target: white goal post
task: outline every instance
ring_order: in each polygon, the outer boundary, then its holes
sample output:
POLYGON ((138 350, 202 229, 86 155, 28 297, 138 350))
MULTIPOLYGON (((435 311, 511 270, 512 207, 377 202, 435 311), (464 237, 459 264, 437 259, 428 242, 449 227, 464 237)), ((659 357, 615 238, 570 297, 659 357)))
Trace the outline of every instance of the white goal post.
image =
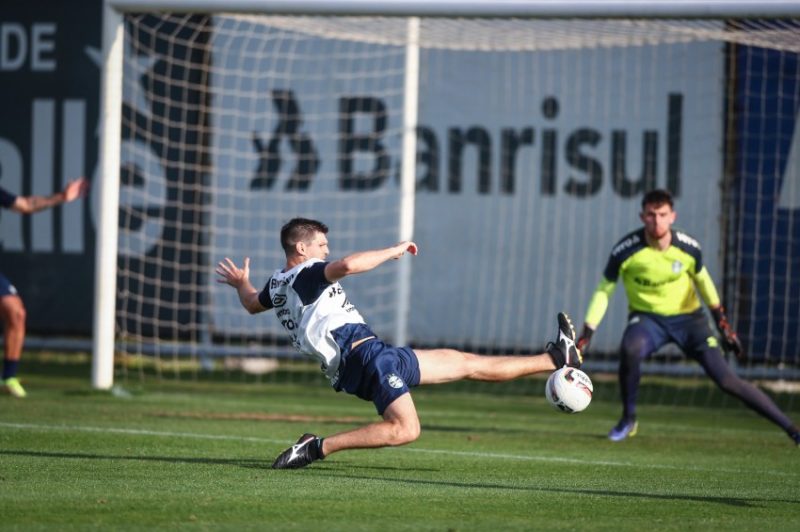
MULTIPOLYGON (((761 339, 759 287, 742 286, 741 277, 762 268, 751 251, 780 238, 783 225, 765 231, 765 241, 749 242, 748 197, 730 192, 739 170, 729 147, 750 146, 748 115, 730 119, 736 103, 747 102, 749 87, 737 88, 729 62, 735 59, 727 44, 800 54, 800 3, 787 1, 504 1, 106 0, 104 9, 103 70, 97 224, 92 386, 106 390, 113 385, 115 352, 170 356, 286 352, 286 344, 252 347, 260 341, 232 295, 215 288, 212 264, 226 254, 254 253, 260 276, 250 275, 256 287, 280 259, 276 228, 296 214, 331 219, 334 254, 411 238, 422 238, 421 261, 400 261, 352 288, 378 331, 395 343, 448 344, 494 352, 542 347, 557 310, 568 309, 579 322, 614 239, 633 228, 639 193, 647 184, 673 189, 686 230, 699 237, 718 286, 727 278, 732 286, 721 290, 745 339, 761 339), (178 243, 171 247, 153 243, 166 233, 178 243), (288 168, 285 152, 297 160, 294 170, 288 168)), ((778 309, 770 299, 769 345, 760 362, 799 364, 787 346, 800 346, 789 301, 778 309)), ((597 346, 612 351, 624 319, 624 296, 619 294, 598 335, 597 346)), ((788 300, 799 283, 788 272, 771 267, 764 282, 776 277, 788 300)), ((781 224, 795 225, 793 208, 781 211, 781 224)), ((796 252, 788 249, 790 271, 796 252)), ((267 325, 265 338, 277 336, 267 325)))

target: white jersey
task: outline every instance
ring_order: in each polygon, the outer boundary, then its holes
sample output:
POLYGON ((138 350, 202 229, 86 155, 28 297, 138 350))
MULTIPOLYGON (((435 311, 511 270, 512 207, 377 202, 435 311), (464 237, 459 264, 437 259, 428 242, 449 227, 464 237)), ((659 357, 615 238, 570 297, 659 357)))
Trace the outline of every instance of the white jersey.
POLYGON ((338 370, 341 353, 331 331, 348 324, 365 324, 364 320, 356 308, 350 302, 339 282, 331 283, 324 277, 324 268, 327 263, 319 259, 310 259, 285 272, 276 269, 259 297, 262 303, 271 303, 276 316, 298 350, 317 359, 320 363, 327 378, 332 379, 338 370), (263 296, 268 293, 269 301, 264 301, 263 296))

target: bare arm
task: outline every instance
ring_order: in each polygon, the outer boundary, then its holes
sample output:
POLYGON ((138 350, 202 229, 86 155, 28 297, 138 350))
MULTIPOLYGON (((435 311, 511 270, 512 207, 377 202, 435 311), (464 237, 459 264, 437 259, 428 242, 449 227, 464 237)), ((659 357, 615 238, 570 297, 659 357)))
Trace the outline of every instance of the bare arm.
POLYGON ((14 211, 23 214, 30 214, 65 203, 67 203, 86 195, 89 187, 89 183, 84 177, 69 182, 62 191, 49 197, 33 195, 29 196, 18 196, 13 204, 10 208, 14 211))
POLYGON ((341 259, 328 263, 325 269, 325 276, 327 280, 333 283, 346 276, 370 271, 386 261, 393 259, 398 259, 407 252, 413 255, 417 255, 418 249, 415 243, 411 241, 404 241, 387 248, 382 249, 358 252, 341 259))
POLYGON ((259 293, 251 283, 249 279, 250 258, 246 257, 242 268, 239 268, 231 259, 226 257, 223 261, 219 262, 215 271, 220 277, 216 282, 228 284, 236 289, 241 305, 251 314, 259 313, 268 310, 261 304, 258 298, 259 293))

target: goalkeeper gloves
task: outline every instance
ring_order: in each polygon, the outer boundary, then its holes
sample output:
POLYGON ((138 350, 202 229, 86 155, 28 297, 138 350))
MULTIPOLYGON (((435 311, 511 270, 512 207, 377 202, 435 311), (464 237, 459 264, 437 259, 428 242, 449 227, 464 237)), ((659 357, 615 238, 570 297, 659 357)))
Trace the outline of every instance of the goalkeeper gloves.
POLYGON ((595 330, 591 328, 588 325, 584 324, 582 331, 578 340, 576 344, 577 348, 583 353, 588 347, 592 336, 595 330))
POLYGON ((734 354, 741 363, 745 361, 743 349, 737 334, 733 330, 726 316, 724 307, 721 305, 710 310, 716 324, 717 329, 722 337, 722 344, 725 349, 734 353, 734 354))

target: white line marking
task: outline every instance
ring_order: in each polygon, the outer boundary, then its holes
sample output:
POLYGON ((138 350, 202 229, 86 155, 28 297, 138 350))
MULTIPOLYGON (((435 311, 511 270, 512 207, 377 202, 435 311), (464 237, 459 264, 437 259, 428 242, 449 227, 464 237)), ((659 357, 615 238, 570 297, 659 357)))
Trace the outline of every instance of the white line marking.
MULTIPOLYGON (((428 449, 415 447, 389 448, 388 450, 393 451, 448 455, 474 458, 548 462, 598 466, 664 470, 680 470, 696 472, 706 472, 740 474, 751 474, 756 473, 785 477, 798 477, 800 474, 782 470, 713 468, 659 464, 642 464, 631 462, 592 460, 552 456, 518 455, 518 454, 428 449)), ((190 438, 198 439, 240 441, 258 443, 267 443, 284 445, 290 443, 286 440, 255 437, 147 430, 141 429, 65 425, 53 425, 22 423, 0 422, 0 427, 28 430, 46 430, 136 435, 145 436, 190 438)))

